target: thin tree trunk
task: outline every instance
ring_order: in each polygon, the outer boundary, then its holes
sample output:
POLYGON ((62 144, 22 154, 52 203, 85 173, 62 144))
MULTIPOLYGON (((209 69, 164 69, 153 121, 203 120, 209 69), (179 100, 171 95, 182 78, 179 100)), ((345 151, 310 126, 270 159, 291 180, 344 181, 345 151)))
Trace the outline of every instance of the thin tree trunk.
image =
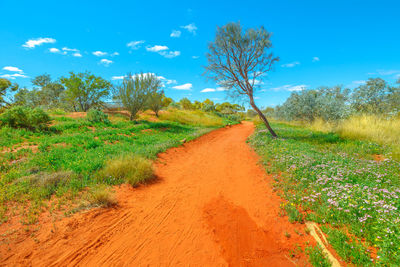
POLYGON ((274 138, 278 136, 277 135, 272 128, 269 123, 267 119, 264 115, 259 109, 256 105, 254 101, 253 96, 250 96, 250 104, 255 111, 257 112, 259 116, 263 121, 265 125, 271 134, 274 138))

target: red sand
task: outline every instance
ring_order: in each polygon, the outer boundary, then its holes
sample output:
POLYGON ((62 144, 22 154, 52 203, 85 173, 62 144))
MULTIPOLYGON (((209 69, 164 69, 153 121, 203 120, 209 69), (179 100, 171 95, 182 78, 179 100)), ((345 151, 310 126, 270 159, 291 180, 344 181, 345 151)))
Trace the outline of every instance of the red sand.
POLYGON ((295 258, 289 258, 289 250, 294 250, 297 244, 303 247, 307 240, 314 242, 310 236, 304 234, 305 225, 288 223, 287 217, 278 216, 281 199, 271 190, 272 180, 258 164, 258 157, 245 142, 247 138, 255 129, 252 123, 243 124, 215 131, 177 148, 173 148, 160 155, 155 167, 158 180, 154 183, 134 189, 126 185, 116 188, 119 205, 115 208, 105 209, 96 209, 54 222, 42 222, 34 236, 20 234, 6 242, 0 242, 0 265, 15 266, 69 266, 73 265, 88 266, 256 266, 281 266, 308 265, 303 254, 295 258), (285 237, 285 232, 290 234, 291 238, 285 237), (304 235, 295 234, 295 229, 304 235))

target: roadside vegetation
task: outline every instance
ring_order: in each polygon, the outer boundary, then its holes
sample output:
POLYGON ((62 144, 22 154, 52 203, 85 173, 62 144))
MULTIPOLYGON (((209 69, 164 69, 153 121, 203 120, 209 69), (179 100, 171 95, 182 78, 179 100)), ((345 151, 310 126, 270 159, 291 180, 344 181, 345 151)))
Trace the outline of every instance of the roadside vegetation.
POLYGON ((111 89, 111 83, 88 72, 76 74, 72 72, 67 76, 55 81, 47 74, 36 77, 31 81, 35 89, 29 90, 2 79, 2 92, 13 91, 14 95, 4 93, 0 118, 0 223, 5 222, 19 214, 23 224, 36 223, 43 209, 62 210, 67 214, 85 208, 98 206, 111 207, 117 203, 111 186, 125 183, 136 186, 154 179, 153 162, 158 154, 171 147, 178 146, 214 129, 239 122, 242 117, 239 113, 243 107, 229 103, 215 104, 210 100, 192 103, 188 98, 177 103, 164 95, 161 84, 154 75, 143 74, 129 75, 114 93, 111 89), (117 101, 110 105, 106 101, 111 97, 117 101))

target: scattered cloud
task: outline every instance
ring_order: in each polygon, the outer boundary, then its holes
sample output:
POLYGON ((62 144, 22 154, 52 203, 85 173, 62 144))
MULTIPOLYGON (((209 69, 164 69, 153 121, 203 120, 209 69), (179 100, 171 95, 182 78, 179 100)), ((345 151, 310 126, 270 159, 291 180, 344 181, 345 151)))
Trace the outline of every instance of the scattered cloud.
POLYGON ((176 57, 180 55, 180 51, 163 51, 159 53, 161 55, 167 58, 172 58, 176 57))
POLYGON ((367 73, 369 75, 381 75, 383 76, 396 74, 400 74, 400 70, 386 70, 380 69, 375 72, 367 73))
POLYGON ((127 76, 114 76, 110 79, 115 80, 121 80, 125 78, 127 76))
POLYGON ((61 50, 57 48, 51 48, 48 50, 52 53, 66 54, 68 52, 61 52, 61 50))
POLYGON ((82 57, 82 54, 80 52, 76 52, 72 55, 75 57, 82 57))
POLYGON ((361 85, 366 84, 366 81, 364 80, 356 80, 358 81, 353 81, 352 84, 357 85, 361 85))
POLYGON ((214 92, 217 90, 213 88, 206 88, 200 91, 203 93, 210 92, 214 92))
POLYGON ((200 57, 198 56, 192 56, 192 59, 198 59, 200 57))
POLYGON ((181 35, 181 31, 177 30, 173 30, 170 35, 170 37, 177 38, 179 38, 181 35))
POLYGON ((111 64, 113 63, 113 61, 106 59, 102 59, 100 60, 100 64, 101 64, 107 67, 111 64))
POLYGON ((301 91, 307 88, 307 85, 303 85, 305 84, 301 85, 285 85, 278 87, 272 88, 272 90, 277 91, 288 91, 292 92, 297 91, 301 91))
POLYGON ((78 49, 74 49, 66 47, 63 47, 62 50, 68 52, 79 52, 79 50, 78 49))
POLYGON ((127 42, 127 47, 129 47, 134 50, 136 50, 140 48, 143 43, 145 43, 145 41, 144 40, 140 40, 138 41, 132 41, 128 43, 127 42))
POLYGON ((186 30, 194 35, 196 34, 197 29, 198 29, 194 23, 189 24, 184 26, 180 26, 181 28, 186 29, 186 30))
POLYGON ((107 52, 97 51, 93 52, 92 53, 92 54, 99 57, 107 55, 107 52))
POLYGON ((6 70, 12 72, 18 72, 22 73, 24 72, 20 69, 16 67, 10 66, 6 66, 2 68, 4 69, 2 70, 6 70))
POLYGON ((25 42, 26 43, 22 45, 23 47, 31 49, 36 48, 34 47, 39 46, 46 43, 55 43, 56 41, 55 39, 51 38, 37 38, 35 39, 31 39, 25 42))
POLYGON ((110 55, 112 56, 116 56, 121 55, 117 52, 115 52, 110 55))
POLYGON ((146 47, 146 50, 152 52, 157 52, 164 51, 170 49, 166 46, 159 45, 155 45, 151 47, 150 46, 146 47))
POLYGON ((316 62, 320 61, 320 58, 318 57, 313 57, 312 62, 316 62))
POLYGON ((172 58, 176 57, 180 55, 180 51, 169 51, 169 49, 167 46, 159 45, 153 45, 155 46, 150 46, 146 47, 146 50, 150 52, 155 52, 167 58, 172 58))
POLYGON ((13 73, 15 74, 6 74, 0 75, 1 78, 11 79, 20 78, 28 78, 28 76, 18 73, 13 73))
POLYGON ((179 85, 172 87, 173 89, 180 90, 190 90, 192 89, 192 85, 191 83, 187 83, 185 84, 179 85))
POLYGON ((203 93, 208 92, 224 91, 228 90, 227 89, 222 87, 217 87, 216 89, 212 88, 206 88, 200 91, 203 93))
POLYGON ((299 63, 301 62, 296 61, 295 62, 287 63, 280 66, 284 67, 291 68, 296 66, 301 64, 299 63))
POLYGON ((178 82, 175 80, 166 79, 165 77, 161 76, 157 76, 162 82, 168 85, 172 84, 176 84, 178 82))

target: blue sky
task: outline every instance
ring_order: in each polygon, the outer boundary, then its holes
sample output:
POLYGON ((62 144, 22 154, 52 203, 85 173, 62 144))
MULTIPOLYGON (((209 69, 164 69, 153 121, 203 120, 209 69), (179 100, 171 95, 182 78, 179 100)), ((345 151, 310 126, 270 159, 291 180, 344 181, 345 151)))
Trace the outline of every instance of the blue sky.
POLYGON ((339 84, 353 88, 370 77, 381 77, 392 83, 400 74, 400 1, 360 1, 309 1, 305 0, 261 1, 206 1, 96 1, 14 1, 0 0, 0 76, 7 77, 23 86, 31 87, 30 79, 46 72, 54 78, 67 75, 69 71, 79 72, 87 70, 118 83, 117 78, 129 72, 152 72, 164 78, 166 95, 178 100, 184 96, 192 100, 202 100, 209 98, 219 102, 226 100, 225 92, 210 90, 218 88, 216 84, 207 80, 202 74, 207 63, 205 56, 208 42, 214 39, 216 26, 239 20, 244 27, 256 27, 262 25, 272 33, 273 53, 281 58, 267 78, 257 94, 257 103, 262 106, 272 106, 282 103, 293 91, 303 87, 312 88, 323 85, 331 86, 339 84))

